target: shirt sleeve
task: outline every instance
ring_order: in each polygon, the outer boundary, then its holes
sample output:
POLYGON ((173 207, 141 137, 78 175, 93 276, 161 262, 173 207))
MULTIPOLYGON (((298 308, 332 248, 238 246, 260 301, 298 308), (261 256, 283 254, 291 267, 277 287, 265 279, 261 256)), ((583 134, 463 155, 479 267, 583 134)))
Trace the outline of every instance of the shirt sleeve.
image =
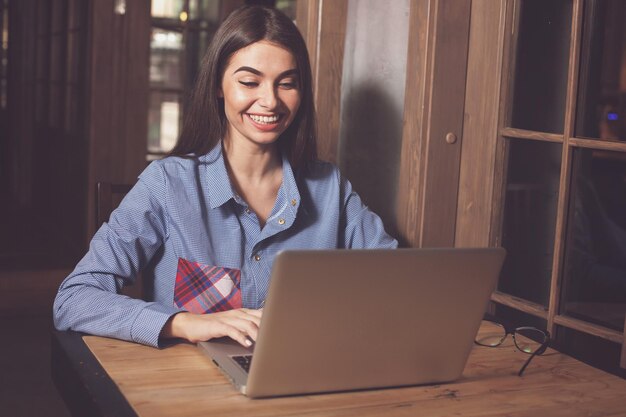
POLYGON ((87 253, 68 277, 62 282, 54 302, 53 313, 55 327, 60 330, 72 330, 121 339, 158 347, 161 329, 170 317, 181 310, 172 306, 130 298, 118 293, 123 285, 133 283, 138 273, 143 269, 167 238, 167 221, 165 205, 165 177, 157 163, 152 163, 140 177, 138 182, 125 197, 118 208, 113 212, 108 222, 103 224, 92 239, 87 253))
POLYGON ((340 185, 342 189, 343 206, 345 222, 344 242, 345 248, 354 249, 394 249, 398 247, 398 242, 386 232, 382 220, 364 204, 358 194, 352 188, 352 184, 346 179, 340 176, 340 185))

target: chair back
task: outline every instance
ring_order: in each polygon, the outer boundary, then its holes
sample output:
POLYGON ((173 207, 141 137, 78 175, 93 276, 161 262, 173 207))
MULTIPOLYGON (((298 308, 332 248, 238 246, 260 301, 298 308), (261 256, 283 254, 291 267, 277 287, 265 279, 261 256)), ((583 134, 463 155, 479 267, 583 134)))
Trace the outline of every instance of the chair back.
MULTIPOLYGON (((123 198, 132 188, 132 184, 118 184, 106 182, 98 182, 96 193, 96 228, 98 229, 103 223, 108 221, 112 212, 119 204, 123 198)), ((121 293, 130 297, 135 298, 142 299, 144 295, 144 284, 142 274, 137 275, 134 285, 123 287, 121 293)))
POLYGON ((96 228, 99 228, 102 224, 108 220, 112 212, 119 204, 122 198, 129 192, 132 187, 130 184, 115 184, 107 182, 97 182, 96 199, 96 228))

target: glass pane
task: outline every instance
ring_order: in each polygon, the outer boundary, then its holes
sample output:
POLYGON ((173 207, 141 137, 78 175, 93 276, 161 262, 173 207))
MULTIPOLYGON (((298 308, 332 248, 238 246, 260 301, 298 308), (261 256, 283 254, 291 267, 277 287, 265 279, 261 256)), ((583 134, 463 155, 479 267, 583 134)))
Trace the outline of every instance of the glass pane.
MULTIPOLYGON (((179 19, 180 14, 183 10, 184 4, 184 0, 152 0, 151 5, 151 14, 153 17, 170 18, 179 19)), ((214 2, 218 3, 217 1, 214 2)))
POLYGON ((553 133, 563 133, 564 119, 572 10, 572 0, 523 0, 521 3, 518 36, 511 127, 553 133))
POLYGON ((622 331, 626 312, 626 153, 585 149, 575 149, 573 161, 565 260, 562 311, 566 314, 622 331))
POLYGON ((503 223, 503 246, 507 249, 508 253, 501 275, 498 289, 503 292, 547 306, 552 268, 553 253, 560 172, 561 144, 527 140, 510 140, 508 174, 506 189, 505 209, 503 223))
POLYGON ((542 330, 547 329, 547 324, 546 320, 529 314, 507 306, 496 304, 495 307, 495 316, 515 327, 526 326, 532 326, 542 330))
POLYGON ((172 149, 176 142, 180 129, 180 119, 181 107, 179 94, 153 92, 151 93, 148 122, 148 151, 152 153, 158 153, 167 152, 172 149))
POLYGON ((198 31, 190 31, 187 33, 186 44, 186 54, 187 60, 185 70, 186 68, 187 85, 191 86, 195 85, 196 77, 198 73, 206 50, 214 32, 208 32, 204 30, 198 31))
POLYGON ((190 20, 206 20, 210 22, 218 22, 220 15, 220 2, 213 0, 190 0, 189 9, 190 20))
POLYGON ((151 45, 150 68, 150 81, 152 86, 159 86, 171 88, 182 88, 181 66, 184 58, 184 47, 182 34, 177 32, 158 29, 152 29, 151 45))
POLYGON ((620 361, 621 345, 593 335, 564 327, 558 327, 557 340, 559 351, 589 364, 593 366, 622 377, 626 379, 626 369, 620 368, 619 365, 620 361))
POLYGON ((626 24, 626 3, 622 0, 593 0, 585 3, 578 98, 576 129, 576 136, 601 139, 626 141, 626 24))
POLYGON ((296 18, 296 0, 278 0, 276 1, 276 5, 275 7, 280 10, 288 16, 291 20, 295 22, 296 18))

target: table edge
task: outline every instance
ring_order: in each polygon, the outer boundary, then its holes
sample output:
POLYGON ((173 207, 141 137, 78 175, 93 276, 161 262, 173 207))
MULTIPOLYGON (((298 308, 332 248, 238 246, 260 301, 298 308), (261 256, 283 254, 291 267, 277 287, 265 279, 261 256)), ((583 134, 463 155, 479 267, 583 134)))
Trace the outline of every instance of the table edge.
POLYGON ((63 331, 53 330, 51 336, 51 371, 52 379, 56 388, 72 415, 79 416, 124 417, 137 417, 136 413, 112 379, 104 369, 83 340, 83 333, 71 331, 63 331))

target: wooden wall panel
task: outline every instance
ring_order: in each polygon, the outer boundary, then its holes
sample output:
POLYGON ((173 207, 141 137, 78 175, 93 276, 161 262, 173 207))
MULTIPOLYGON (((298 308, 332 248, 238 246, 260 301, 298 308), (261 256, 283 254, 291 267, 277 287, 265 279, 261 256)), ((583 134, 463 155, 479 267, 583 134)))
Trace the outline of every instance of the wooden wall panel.
POLYGON ((297 17, 296 22, 307 44, 312 71, 313 80, 314 96, 318 121, 318 152, 321 159, 337 163, 337 153, 339 137, 341 90, 345 36, 348 0, 302 0, 297 3, 297 17))
POLYGON ((422 181, 423 174, 424 146, 428 114, 424 106, 424 101, 430 94, 430 84, 426 82, 426 74, 431 72, 432 61, 427 58, 432 47, 432 36, 429 36, 430 26, 431 5, 429 1, 412 0, 410 5, 409 22, 409 35, 407 57, 407 68, 402 143, 398 192, 395 234, 399 237, 402 245, 416 247, 420 246, 421 227, 421 212, 420 207, 423 201, 423 190, 419 185, 422 181))
POLYGON ((349 2, 345 40, 341 89, 338 164, 344 175, 351 181, 353 188, 369 208, 379 215, 388 231, 392 230, 396 220, 396 207, 402 140, 403 112, 405 99, 407 58, 409 31, 410 0, 397 0, 391 9, 388 4, 375 0, 360 0, 349 2))
POLYGON ((150 0, 127 1, 125 14, 114 13, 115 0, 93 0, 91 14, 90 70, 88 78, 91 92, 89 111, 90 124, 89 129, 89 167, 87 221, 88 232, 85 238, 90 239, 94 232, 95 200, 95 184, 100 181, 119 183, 135 183, 138 174, 146 167, 147 118, 149 83, 150 4, 150 0))
POLYGON ((404 244, 422 247, 454 246, 462 128, 471 3, 448 0, 416 0, 411 3, 411 28, 408 53, 407 86, 405 105, 405 120, 398 206, 398 233, 404 244))
POLYGON ((296 7, 296 24, 305 40, 308 49, 310 62, 313 73, 313 79, 315 83, 317 76, 315 71, 318 51, 318 29, 320 0, 298 0, 296 7))
POLYGON ((454 246, 458 182, 462 137, 464 100, 470 17, 470 2, 460 2, 452 0, 441 0, 436 3, 435 34, 432 79, 432 94, 428 104, 431 108, 428 132, 426 138, 426 153, 424 185, 424 199, 420 246, 427 247, 454 246), (453 141, 447 139, 453 134, 457 139, 453 141))
POLYGON ((498 106, 500 98, 500 86, 502 63, 502 45, 504 37, 505 9, 505 1, 473 1, 471 11, 471 21, 466 84, 465 115, 460 171, 455 243, 459 247, 477 247, 490 245, 490 234, 494 181, 502 181, 501 177, 495 178, 495 160, 498 137, 498 106))

